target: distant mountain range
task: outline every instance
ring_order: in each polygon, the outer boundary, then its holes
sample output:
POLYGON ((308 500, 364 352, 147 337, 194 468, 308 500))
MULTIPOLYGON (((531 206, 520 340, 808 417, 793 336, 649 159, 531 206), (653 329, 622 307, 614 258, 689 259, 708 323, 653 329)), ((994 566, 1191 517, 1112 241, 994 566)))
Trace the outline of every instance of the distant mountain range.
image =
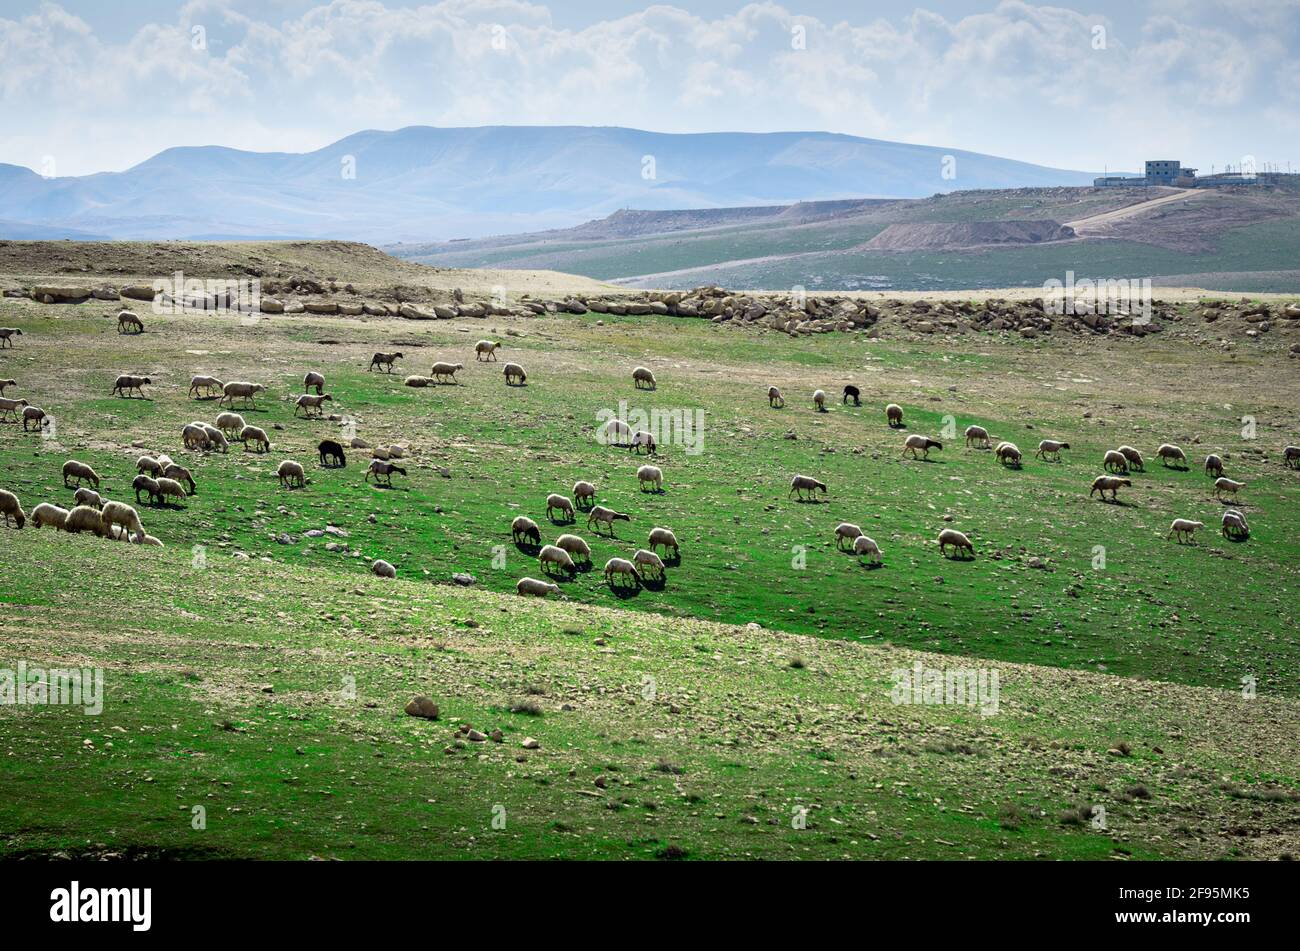
POLYGON ((47 179, 24 167, 0 164, 0 238, 101 236, 138 239, 339 238, 381 243, 441 240, 567 227, 626 208, 651 209, 713 208, 869 197, 910 198, 957 190, 1091 184, 1093 173, 1055 169, 971 152, 882 141, 820 132, 669 134, 614 127, 410 127, 395 131, 364 131, 310 153, 249 152, 215 146, 171 148, 123 172, 47 179))

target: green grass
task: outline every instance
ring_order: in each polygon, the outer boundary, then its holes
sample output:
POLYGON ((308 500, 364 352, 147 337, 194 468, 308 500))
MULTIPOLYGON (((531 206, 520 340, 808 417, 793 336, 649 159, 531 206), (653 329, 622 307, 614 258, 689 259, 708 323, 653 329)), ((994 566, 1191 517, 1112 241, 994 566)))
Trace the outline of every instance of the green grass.
POLYGON ((176 854, 281 857, 652 857, 675 845, 694 857, 1067 857, 1274 854, 1291 848, 1285 834, 1238 845, 1223 830, 1238 824, 1285 827, 1296 806, 1226 795, 1221 780, 1295 788, 1295 713, 1298 473, 1282 470, 1277 450, 1294 439, 1296 406, 1285 363, 1263 352, 1238 358, 1150 338, 1138 344, 963 339, 961 345, 746 333, 688 320, 560 318, 517 322, 518 338, 489 321, 267 320, 249 328, 220 318, 149 318, 145 336, 118 337, 100 305, 58 308, 18 303, 5 316, 26 335, 0 356, 0 374, 57 417, 57 446, 9 424, 0 429, 2 482, 25 502, 71 503, 58 469, 71 456, 96 467, 108 497, 129 499, 137 440, 193 467, 200 491, 179 509, 140 508, 162 551, 46 532, 0 530, 6 657, 106 666, 110 701, 98 720, 66 709, 0 709, 3 852, 144 847, 176 854), (544 498, 583 477, 597 482, 600 502, 633 514, 614 539, 588 538, 597 570, 560 583, 568 603, 526 601, 509 593, 538 563, 509 542, 511 517, 534 516, 548 541, 569 528, 544 522, 544 498), (1149 451, 1166 439, 1227 453, 1255 532, 1245 545, 1222 542, 1206 476, 1149 466, 1119 507, 1086 498, 1102 449, 1127 441, 1149 451), (308 367, 325 372, 337 404, 371 443, 411 442, 410 475, 389 491, 365 484, 359 451, 342 471, 316 468, 314 445, 339 424, 293 419, 289 395, 308 367), (180 426, 218 411, 184 396, 192 372, 265 381, 272 391, 246 417, 272 431, 272 453, 188 454, 179 449, 180 426), (887 698, 891 670, 914 659, 911 648, 1002 670, 1004 715, 986 720, 963 708, 895 708, 887 698), (591 440, 599 411, 630 405, 703 411, 703 452, 663 446, 664 494, 638 492, 634 456, 591 440), (954 439, 932 464, 899 460, 902 435, 885 428, 882 405, 904 404, 910 433, 979 423, 1029 449, 1024 470, 1007 470, 954 439), (673 527, 683 546, 663 588, 620 598, 601 582, 599 565, 643 545, 651 525, 673 527), (414 390, 363 367, 374 349, 404 349, 404 371, 424 373, 435 359, 461 359, 463 386, 414 390), (833 526, 854 520, 883 546, 885 567, 872 570, 833 548, 833 526), (476 337, 494 336, 531 374, 527 388, 505 388, 497 365, 467 359, 476 337), (941 560, 932 539, 947 525, 972 532, 980 555, 966 563, 941 560), (1104 836, 1057 820, 1083 800, 1105 802, 1114 830, 1104 836), (814 415, 808 393, 860 384, 867 404, 814 415), (109 398, 112 377, 128 369, 154 377, 151 401, 109 398), (452 748, 452 717, 505 732, 506 742, 452 748), (825 504, 796 504, 787 494, 795 471, 829 482, 825 504), (1208 522, 1198 546, 1177 546, 1163 536, 1175 514, 1208 522), (290 456, 309 464, 307 489, 281 490, 273 469, 290 456), (438 725, 402 716, 400 707, 419 691, 443 705, 438 725), (1061 466, 1032 460, 1032 445, 1047 434, 1073 443, 1061 466), (331 523, 348 532, 346 553, 302 534, 331 523), (637 393, 629 377, 634 364, 654 366, 660 389, 637 393), (1119 791, 1138 781, 1157 791, 1154 801, 1123 802, 1119 791), (790 829, 791 810, 811 803, 812 835, 790 829), (398 565, 396 585, 368 574, 375 556, 398 565), (763 395, 770 380, 787 391, 788 408, 770 411, 763 395), (1257 705, 1236 699, 1245 675, 1258 677, 1257 705), (479 591, 446 586, 455 571, 475 574, 479 591), (1241 440, 1241 414, 1259 418, 1259 439, 1241 440), (544 707, 541 718, 509 710, 529 695, 544 707), (1009 801, 1025 819, 1009 830, 998 819, 1009 801), (190 828, 192 806, 207 807, 207 831, 190 828), (1121 738, 1135 749, 1128 759, 1106 755, 1121 738), (494 805, 506 807, 507 829, 491 828, 494 805), (535 755, 518 746, 526 734, 543 743, 535 755), (353 677, 356 700, 338 694, 353 677))

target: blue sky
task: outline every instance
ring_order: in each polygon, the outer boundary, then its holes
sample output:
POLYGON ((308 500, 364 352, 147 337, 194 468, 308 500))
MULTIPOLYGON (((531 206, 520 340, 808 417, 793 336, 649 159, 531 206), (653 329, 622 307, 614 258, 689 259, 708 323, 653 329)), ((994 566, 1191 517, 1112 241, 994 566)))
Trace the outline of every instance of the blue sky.
POLYGON ((1059 167, 1133 170, 1147 157, 1177 158, 1206 169, 1244 160, 1300 165, 1300 91, 1294 52, 1300 39, 1300 0, 1065 0, 1058 4, 964 0, 856 3, 816 0, 749 4, 710 0, 651 5, 633 0, 448 0, 420 3, 397 0, 136 0, 121 4, 95 0, 0 0, 0 160, 67 175, 126 168, 169 146, 216 144, 259 151, 315 149, 359 129, 412 125, 565 124, 624 125, 670 132, 815 129, 992 153, 1059 167))

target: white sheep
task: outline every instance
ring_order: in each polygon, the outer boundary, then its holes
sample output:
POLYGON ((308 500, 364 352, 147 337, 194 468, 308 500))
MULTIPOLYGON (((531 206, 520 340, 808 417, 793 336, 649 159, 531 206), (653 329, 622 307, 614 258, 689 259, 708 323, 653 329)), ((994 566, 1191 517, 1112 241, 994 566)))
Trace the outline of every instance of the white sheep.
POLYGON ((34 509, 31 516, 33 527, 38 529, 47 526, 60 530, 64 529, 70 511, 50 503, 40 503, 34 509))
POLYGON ((1125 459, 1129 468, 1135 471, 1142 472, 1145 470, 1144 460, 1141 454, 1136 448, 1122 444, 1117 450, 1125 459))
POLYGON ((631 522, 630 516, 606 507, 597 505, 590 510, 587 526, 592 529, 593 522, 604 524, 612 536, 614 535, 614 522, 620 520, 631 522))
POLYGON ((546 515, 547 519, 553 519, 552 511, 559 511, 564 517, 564 521, 573 522, 576 518, 574 504, 569 498, 557 493, 547 495, 546 504, 546 515))
POLYGON ((18 529, 22 529, 26 521, 26 516, 16 495, 8 490, 0 490, 0 515, 3 515, 5 524, 8 525, 12 519, 18 529))
POLYGON ((67 460, 62 467, 62 474, 65 487, 72 488, 68 483, 69 478, 75 478, 79 486, 84 481, 90 482, 97 490, 100 484, 100 478, 90 466, 76 460, 67 460))
POLYGON ((219 449, 223 453, 228 453, 229 444, 223 432, 218 428, 205 423, 200 423, 207 437, 209 448, 219 449))
POLYGON ((1069 443, 1057 440, 1045 439, 1039 443, 1035 456, 1046 460, 1050 457, 1056 461, 1061 461, 1060 452, 1071 448, 1069 443))
POLYGON ((223 396, 219 399, 218 403, 228 403, 232 406, 235 399, 240 399, 256 408, 255 395, 266 390, 265 385, 244 381, 226 382, 222 388, 223 396))
POLYGON ((30 405, 22 409, 22 419, 24 432, 29 431, 29 424, 36 423, 36 431, 41 431, 44 427, 44 422, 47 417, 46 411, 39 407, 30 405))
POLYGON ((120 526, 124 535, 135 535, 143 538, 145 531, 136 510, 128 504, 115 501, 107 501, 100 513, 101 527, 104 535, 109 535, 114 525, 120 526))
POLYGON ((404 467, 377 459, 372 459, 362 480, 368 483, 373 475, 376 485, 382 484, 392 488, 392 474, 395 472, 407 477, 407 471, 404 467))
POLYGON ((913 459, 921 458, 928 459, 928 453, 932 448, 942 450, 944 446, 941 442, 919 434, 911 434, 906 437, 902 455, 905 456, 910 452, 913 459), (916 456, 918 449, 924 453, 921 457, 916 456))
POLYGON ((206 429, 202 423, 193 422, 184 426, 182 432, 182 439, 184 448, 192 450, 207 450, 209 446, 209 441, 206 429))
POLYGON ((10 378, 8 379, 0 379, 0 396, 2 396, 6 388, 17 385, 17 380, 10 378))
POLYGON ((653 390, 657 388, 657 383, 654 375, 652 371, 646 367, 638 366, 633 371, 634 387, 638 389, 643 388, 653 390))
POLYGON ((182 483, 174 479, 165 477, 161 477, 156 480, 158 492, 158 496, 160 503, 167 497, 185 499, 187 495, 185 487, 182 483))
POLYGON ((1132 480, 1115 476, 1099 476, 1092 481, 1089 495, 1090 499, 1094 493, 1099 493, 1102 501, 1106 501, 1106 491, 1111 493, 1111 501, 1117 501, 1117 490, 1121 487, 1132 487, 1132 480))
POLYGON ((943 529, 938 536, 938 541, 942 556, 946 557, 948 547, 953 547, 958 554, 969 551, 971 557, 975 557, 975 551, 972 543, 966 534, 955 529, 943 529))
POLYGON ((1161 444, 1156 452, 1157 457, 1161 459, 1163 465, 1167 467, 1171 459, 1186 466, 1186 456, 1181 448, 1172 444, 1161 444))
POLYGON ((666 569, 664 563, 656 553, 645 549, 638 549, 633 556, 633 562, 640 570, 643 576, 652 575, 659 578, 664 578, 666 569))
POLYGON ((816 389, 813 394, 813 399, 815 410, 819 412, 826 412, 825 404, 826 402, 826 395, 823 389, 816 389))
POLYGON ((161 502, 159 491, 158 482, 151 476, 141 473, 134 478, 132 485, 136 498, 137 504, 140 504, 140 494, 143 490, 148 496, 150 502, 161 502))
POLYGON ((858 525, 846 522, 841 522, 836 527, 834 532, 837 548, 843 550, 844 542, 850 542, 850 548, 853 540, 862 535, 862 530, 858 525))
POLYGON ((124 333, 128 331, 133 331, 137 333, 143 333, 144 329, 143 323, 137 314, 128 310, 122 310, 118 315, 118 333, 124 333))
POLYGON ((652 487, 651 491, 662 491, 663 481, 663 473, 659 467, 648 465, 639 466, 636 474, 639 486, 642 491, 647 491, 647 486, 652 487))
POLYGON ((74 503, 78 506, 85 506, 92 507, 97 511, 101 510, 105 500, 97 492, 89 488, 79 487, 74 494, 74 503))
POLYGON ((900 405, 891 403, 886 406, 885 411, 888 425, 892 428, 901 428, 903 425, 903 411, 900 405))
POLYGON ((526 577, 518 581, 516 585, 517 593, 521 595, 541 597, 545 597, 549 594, 557 594, 561 591, 557 584, 526 577))
POLYGON ((1004 465, 1019 467, 1023 456, 1017 446, 1010 442, 1002 441, 994 448, 994 453, 996 460, 1004 465))
POLYGON ((373 573, 377 576, 390 579, 396 579, 396 569, 392 564, 382 559, 377 559, 372 562, 371 569, 373 573))
POLYGON ((404 380, 404 385, 413 388, 425 388, 432 385, 434 382, 431 378, 419 375, 408 375, 404 380))
POLYGON ((152 384, 151 378, 145 376, 122 374, 116 378, 112 392, 129 399, 132 392, 138 392, 141 398, 145 398, 143 391, 143 386, 152 384))
POLYGON ((648 541, 651 551, 656 551, 659 546, 663 545, 666 555, 668 548, 672 549, 675 557, 680 557, 680 549, 675 533, 666 528, 656 527, 649 532, 648 541))
POLYGON ((214 376, 196 375, 191 378, 189 390, 189 395, 198 399, 202 390, 202 396, 211 398, 213 390, 223 390, 225 383, 214 376))
POLYGON ((877 543, 872 539, 865 535, 858 535, 853 542, 853 551, 855 555, 866 555, 871 556, 870 560, 875 563, 881 563, 882 557, 882 553, 877 543))
POLYGON ((1180 518, 1175 518, 1172 523, 1167 538, 1176 536, 1179 543, 1185 541, 1192 541, 1195 531, 1200 528, 1204 527, 1204 522, 1180 518))
POLYGON ((503 374, 507 385, 524 385, 527 379, 527 375, 524 369, 521 365, 514 363, 506 363, 503 369, 503 374))
POLYGON ((768 387, 768 393, 769 407, 776 408, 780 408, 784 407, 785 403, 783 396, 779 388, 773 385, 768 387))
POLYGON ((262 428, 247 424, 240 432, 239 438, 247 452, 250 445, 256 447, 256 451, 263 452, 269 451, 272 447, 268 434, 262 428))
POLYGON ((606 581, 613 587, 613 578, 616 574, 621 578, 625 576, 630 577, 634 585, 638 587, 642 584, 641 576, 633 562, 623 558, 615 558, 608 559, 605 565, 603 573, 606 581))
POLYGON ((964 432, 966 444, 969 448, 973 444, 977 444, 978 448, 989 449, 991 444, 991 438, 989 432, 984 427, 977 425, 969 425, 964 432))
POLYGON ((596 488, 593 483, 586 481, 577 481, 573 487, 573 495, 575 503, 579 506, 594 504, 596 493, 596 488))
POLYGON ((293 460, 284 460, 278 466, 276 471, 281 487, 305 487, 305 470, 301 463, 293 460))
POLYGON ((1217 454, 1212 453, 1206 456, 1204 464, 1204 470, 1206 474, 1221 477, 1224 473, 1224 463, 1222 458, 1217 454))
POLYGON ((315 371, 308 371, 305 375, 303 381, 303 389, 305 393, 314 389, 317 395, 322 395, 324 391, 325 381, 323 374, 315 371))
POLYGON ((581 537, 571 534, 562 534, 556 539, 555 546, 568 553, 571 557, 589 562, 591 558, 591 551, 589 545, 581 537))
POLYGON ((1229 509, 1223 513, 1221 530, 1225 538, 1248 537, 1249 529, 1245 515, 1236 509, 1229 509))
POLYGON ((605 444, 615 446, 630 446, 633 432, 630 426, 622 420, 616 418, 608 421, 601 430, 605 444))
POLYGON ((187 488, 190 495, 196 494, 196 484, 189 469, 174 463, 167 459, 162 472, 162 476, 183 485, 187 488))
POLYGON ((248 423, 241 414, 233 412, 223 412, 216 417, 215 426, 231 439, 236 439, 248 423))
POLYGON ((1241 489, 1245 487, 1246 483, 1237 481, 1224 477, 1219 477, 1214 484, 1216 498, 1222 501, 1222 495, 1224 492, 1231 493, 1235 499, 1241 489))
POLYGON ((568 552, 556 545, 544 545, 538 555, 540 565, 543 573, 549 573, 550 566, 554 566, 572 575, 576 573, 576 565, 568 552))
POLYGON ((317 416, 323 415, 323 402, 332 401, 332 394, 315 395, 311 394, 303 394, 298 396, 295 402, 294 417, 298 414, 299 410, 303 411, 305 417, 312 415, 310 411, 314 409, 317 416))
POLYGON ((12 421, 17 421, 19 412, 30 405, 29 401, 24 398, 17 399, 0 397, 0 419, 7 416, 12 417, 12 421))
POLYGON ((657 444, 654 435, 647 431, 640 430, 633 433, 629 447, 629 451, 635 450, 639 454, 642 447, 646 448, 649 454, 654 455, 657 450, 657 444))
POLYGON ((69 511, 64 523, 64 530, 70 533, 89 532, 99 537, 105 537, 106 533, 101 520, 101 509, 86 505, 78 505, 69 511))
POLYGON ((448 379, 455 384, 455 374, 458 370, 463 369, 463 364, 458 363, 438 362, 433 365, 430 375, 435 382, 442 382, 448 379))
POLYGON ((143 455, 138 458, 136 464, 137 472, 141 474, 147 474, 156 477, 162 474, 163 469, 163 465, 157 458, 147 455, 143 455))
POLYGON ((491 362, 497 360, 496 353, 500 346, 500 343, 487 340, 480 340, 475 345, 476 361, 491 362))
POLYGON ((535 544, 540 544, 541 539, 540 528, 534 520, 525 516, 518 516, 513 519, 511 527, 512 539, 517 543, 523 540, 531 541, 535 544))
POLYGON ((1109 450, 1104 454, 1103 463, 1103 468, 1108 472, 1114 472, 1123 474, 1127 474, 1129 470, 1130 461, 1124 453, 1120 450, 1109 450))
POLYGON ((808 491, 810 499, 815 499, 817 490, 822 492, 824 497, 827 493, 827 487, 825 483, 808 476, 796 474, 791 481, 790 494, 801 500, 804 498, 803 493, 808 491))

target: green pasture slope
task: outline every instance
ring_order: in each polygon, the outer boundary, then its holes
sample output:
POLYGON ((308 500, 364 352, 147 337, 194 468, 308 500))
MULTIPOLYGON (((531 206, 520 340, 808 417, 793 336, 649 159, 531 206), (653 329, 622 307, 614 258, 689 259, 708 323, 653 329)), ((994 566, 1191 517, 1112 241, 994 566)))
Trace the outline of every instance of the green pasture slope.
POLYGON ((58 469, 71 456, 95 465, 108 497, 129 499, 136 440, 192 466, 200 489, 179 508, 140 508, 162 551, 30 530, 0 530, 1 634, 8 658, 106 666, 109 698, 98 720, 65 709, 0 708, 3 853, 155 851, 160 854, 373 857, 859 857, 1273 855, 1289 852, 1295 815, 1296 609, 1300 474, 1280 467, 1280 446, 1296 439, 1296 405, 1287 362, 1264 350, 1228 356, 1155 340, 1094 345, 967 338, 919 343, 834 335, 794 340, 687 321, 581 317, 511 323, 466 322, 148 317, 144 336, 118 337, 107 304, 60 308, 6 302, 3 323, 25 330, 17 348, 0 354, 0 374, 58 419, 55 442, 6 424, 0 431, 0 472, 25 505, 71 501, 58 469), (1150 452, 1162 440, 1226 452, 1254 530, 1248 543, 1224 543, 1207 477, 1150 465, 1116 506, 1086 497, 1103 449, 1128 441, 1150 452), (342 471, 317 468, 314 447, 339 424, 295 419, 288 400, 308 367, 325 372, 335 405, 372 444, 409 440, 408 476, 389 490, 365 484, 359 451, 342 471), (272 452, 199 455, 179 449, 183 423, 216 417, 216 403, 185 398, 192 372, 268 383, 271 391, 245 417, 271 431, 272 452), (630 407, 702 413, 701 451, 662 446, 663 494, 638 491, 635 456, 592 440, 598 418, 626 398, 630 407), (890 670, 912 663, 915 648, 929 665, 995 666, 1003 673, 1003 715, 889 703, 890 670), (574 529, 591 541, 596 570, 559 582, 568 601, 531 602, 506 593, 538 564, 508 538, 515 514, 537 518, 547 540, 574 529), (932 462, 903 461, 881 409, 891 399, 904 405, 909 433, 979 423, 1028 450, 1018 472, 952 439, 932 462), (665 582, 620 597, 601 582, 599 565, 642 546, 652 525, 673 527, 683 547, 665 582), (544 520, 544 496, 584 477, 597 483, 600 502, 631 514, 612 540, 544 520), (365 368, 371 351, 403 349, 402 372, 423 373, 438 358, 463 361, 462 385, 418 390, 365 368), (489 335, 530 371, 527 387, 505 388, 498 364, 475 364, 472 341, 489 335), (854 520, 885 549, 880 569, 834 549, 832 528, 854 520), (941 560, 932 539, 947 525, 972 533, 979 555, 966 563, 941 560), (150 401, 110 398, 113 376, 128 370, 153 377, 150 401), (1207 521, 1198 546, 1179 546, 1163 536, 1175 515, 1207 521), (815 505, 788 497, 794 472, 825 479, 831 493, 815 505), (504 733, 504 743, 454 745, 455 718, 504 733), (285 457, 309 464, 305 490, 280 489, 273 469, 285 457), (401 705, 419 691, 443 704, 437 724, 402 716, 401 705), (1034 461, 1031 448, 1045 435, 1072 442, 1062 465, 1034 461), (1104 803, 1113 823, 1102 835, 1066 810, 1104 803), (656 369, 658 390, 634 391, 629 371, 639 363, 656 369), (863 388, 865 406, 842 407, 837 390, 850 380, 863 388), (834 394, 830 413, 813 414, 808 396, 817 385, 834 394), (397 584, 368 574, 375 556, 398 565, 397 584), (786 409, 767 408, 768 382, 786 390, 786 409), (1240 415, 1257 417, 1257 439, 1241 439, 1240 415), (474 574, 476 589, 448 586, 453 571, 474 574), (1256 838, 1236 843, 1225 829, 1257 826, 1256 838), (1256 702, 1239 698, 1245 676, 1259 684, 1256 702), (207 830, 192 829, 193 805, 206 806, 207 830), (304 537, 332 523, 348 537, 304 537), (806 804, 811 835, 790 820, 806 804))

